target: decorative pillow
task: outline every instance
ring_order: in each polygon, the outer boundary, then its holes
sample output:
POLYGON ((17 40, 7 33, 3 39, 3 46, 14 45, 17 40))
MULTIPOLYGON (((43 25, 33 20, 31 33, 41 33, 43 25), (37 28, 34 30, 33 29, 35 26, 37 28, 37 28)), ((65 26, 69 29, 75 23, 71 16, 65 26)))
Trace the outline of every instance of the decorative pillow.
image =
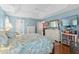
POLYGON ((15 33, 13 32, 8 32, 7 35, 7 37, 11 39, 15 37, 15 33))

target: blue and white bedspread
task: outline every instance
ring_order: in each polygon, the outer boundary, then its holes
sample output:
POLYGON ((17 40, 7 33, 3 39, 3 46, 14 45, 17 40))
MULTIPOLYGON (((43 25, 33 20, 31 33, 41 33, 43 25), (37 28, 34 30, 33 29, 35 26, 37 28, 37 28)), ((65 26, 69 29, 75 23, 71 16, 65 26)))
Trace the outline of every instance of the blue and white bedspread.
POLYGON ((33 53, 31 54, 35 53, 33 54, 37 53, 35 54, 39 53, 37 54, 43 54, 50 53, 52 50, 52 46, 53 48, 52 44, 53 43, 46 38, 38 38, 38 40, 33 42, 27 43, 22 49, 20 53, 33 53))
POLYGON ((53 48, 53 46, 52 41, 43 36, 41 36, 37 34, 33 34, 29 35, 26 35, 20 38, 23 38, 21 40, 15 39, 14 40, 14 47, 8 50, 8 53, 11 54, 47 54, 51 52, 53 48))

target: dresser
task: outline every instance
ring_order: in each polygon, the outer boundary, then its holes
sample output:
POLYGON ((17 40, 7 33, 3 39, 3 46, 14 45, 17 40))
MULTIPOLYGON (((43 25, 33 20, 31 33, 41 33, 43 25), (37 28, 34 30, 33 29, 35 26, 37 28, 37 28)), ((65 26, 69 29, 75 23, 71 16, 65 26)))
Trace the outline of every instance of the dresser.
POLYGON ((54 54, 71 54, 71 51, 70 46, 67 45, 62 43, 56 42, 54 44, 54 54))

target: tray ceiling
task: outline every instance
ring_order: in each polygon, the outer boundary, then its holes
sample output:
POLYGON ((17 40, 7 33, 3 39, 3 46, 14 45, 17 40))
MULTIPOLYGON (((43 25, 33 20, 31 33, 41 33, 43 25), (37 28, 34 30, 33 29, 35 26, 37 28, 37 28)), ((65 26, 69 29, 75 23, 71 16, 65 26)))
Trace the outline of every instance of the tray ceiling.
POLYGON ((56 15, 63 12, 66 12, 79 7, 79 5, 75 4, 76 5, 72 4, 8 4, 10 5, 5 4, 4 5, 0 5, 1 7, 6 13, 8 15, 22 17, 26 17, 31 18, 42 19, 47 16, 56 15), (61 12, 60 13, 60 11, 61 11, 61 12))

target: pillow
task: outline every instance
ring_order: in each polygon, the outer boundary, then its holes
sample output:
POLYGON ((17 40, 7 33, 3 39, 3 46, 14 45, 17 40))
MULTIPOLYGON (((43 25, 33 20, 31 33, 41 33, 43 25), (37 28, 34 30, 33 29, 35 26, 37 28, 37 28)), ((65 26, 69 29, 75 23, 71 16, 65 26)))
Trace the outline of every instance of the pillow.
POLYGON ((7 32, 7 37, 11 39, 15 37, 15 33, 13 32, 7 32))

